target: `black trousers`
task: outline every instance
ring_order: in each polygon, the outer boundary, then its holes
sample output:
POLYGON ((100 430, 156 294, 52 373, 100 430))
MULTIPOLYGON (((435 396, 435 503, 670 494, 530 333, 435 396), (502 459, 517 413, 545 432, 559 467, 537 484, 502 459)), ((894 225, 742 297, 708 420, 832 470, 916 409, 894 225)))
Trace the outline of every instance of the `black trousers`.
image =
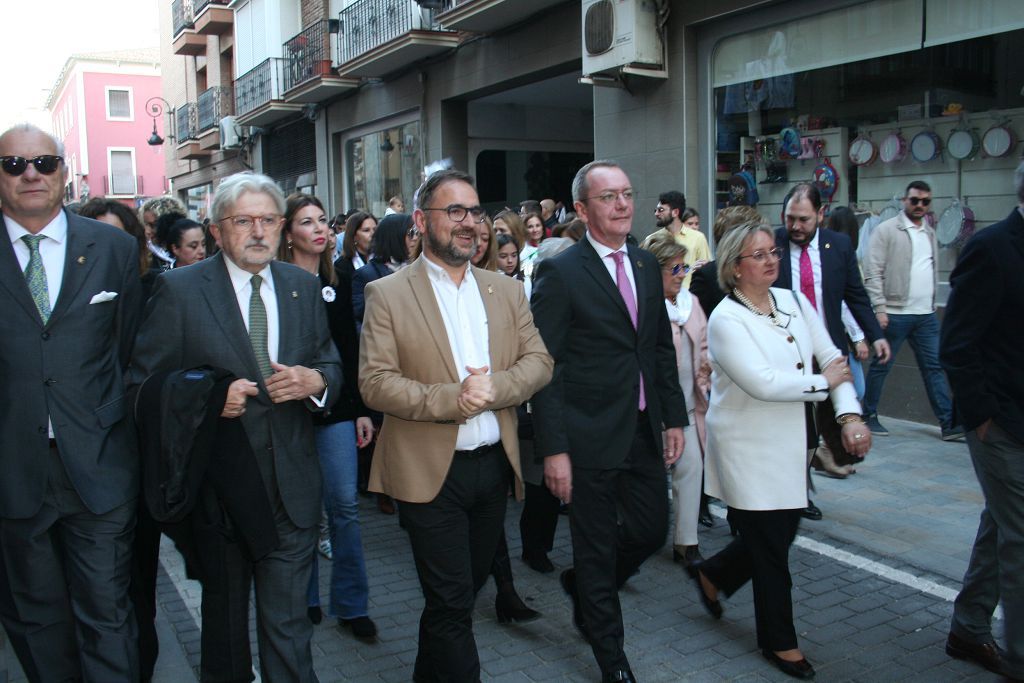
POLYGON ((788 564, 788 553, 799 526, 801 510, 784 510, 752 511, 729 508, 729 519, 738 531, 738 536, 725 548, 702 564, 701 570, 707 579, 727 596, 731 595, 748 581, 752 581, 758 648, 779 651, 797 648, 798 644, 794 626, 791 594, 792 582, 788 564))
POLYGON ((666 472, 661 452, 657 449, 647 416, 639 416, 631 450, 622 468, 609 470, 584 469, 573 464, 570 518, 577 590, 580 598, 583 625, 602 673, 630 668, 623 649, 624 633, 618 591, 647 558, 663 546, 667 535, 669 510, 666 472))
POLYGON ((470 453, 457 452, 443 486, 436 498, 428 503, 399 502, 400 520, 409 536, 425 603, 420 620, 418 650, 414 671, 414 681, 473 683, 480 680, 480 665, 472 627, 472 614, 476 594, 489 575, 503 528, 511 470, 504 449, 499 444, 470 453))
POLYGON ((552 551, 558 521, 561 502, 543 484, 539 485, 525 483, 525 499, 519 523, 524 557, 539 556, 552 551))

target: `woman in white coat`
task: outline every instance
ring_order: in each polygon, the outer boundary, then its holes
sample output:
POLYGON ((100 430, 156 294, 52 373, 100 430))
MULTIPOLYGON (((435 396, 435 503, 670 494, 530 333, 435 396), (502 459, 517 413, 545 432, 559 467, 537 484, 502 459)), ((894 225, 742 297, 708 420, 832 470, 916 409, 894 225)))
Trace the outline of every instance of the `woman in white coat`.
POLYGON ((705 465, 705 486, 708 494, 722 499, 729 507, 729 517, 739 536, 719 554, 690 566, 703 604, 716 619, 722 615, 718 592, 729 595, 752 579, 758 644, 765 658, 791 677, 812 678, 815 671, 799 649, 793 623, 788 551, 797 531, 801 510, 807 506, 807 448, 817 440, 809 404, 832 396, 846 449, 862 456, 870 449, 871 435, 862 420, 848 366, 807 299, 802 294, 770 287, 777 277, 781 252, 775 246, 774 235, 765 223, 748 223, 731 231, 718 247, 719 279, 723 291, 730 293, 710 317, 708 339, 712 370, 712 394, 707 419, 708 444, 705 465))

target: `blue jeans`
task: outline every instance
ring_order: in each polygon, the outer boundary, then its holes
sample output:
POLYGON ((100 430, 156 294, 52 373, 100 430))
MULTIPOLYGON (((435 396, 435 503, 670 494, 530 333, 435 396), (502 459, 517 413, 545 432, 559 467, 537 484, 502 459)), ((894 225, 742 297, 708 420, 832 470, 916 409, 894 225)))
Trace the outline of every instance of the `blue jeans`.
MULTIPOLYGON (((314 428, 323 479, 323 497, 329 523, 333 556, 331 572, 329 615, 336 618, 350 619, 368 615, 368 585, 358 517, 357 468, 357 453, 354 421, 346 421, 314 428)), ((319 605, 317 564, 315 560, 308 590, 308 605, 319 605)), ((316 548, 311 550, 316 558, 316 548)))
POLYGON ((896 355, 904 341, 908 341, 914 353, 932 409, 942 428, 947 429, 953 426, 950 390, 938 359, 939 325, 935 313, 921 315, 899 314, 889 314, 889 323, 884 332, 891 347, 892 355, 887 363, 881 363, 874 357, 869 368, 864 399, 864 409, 867 416, 876 414, 885 380, 895 361, 896 355))

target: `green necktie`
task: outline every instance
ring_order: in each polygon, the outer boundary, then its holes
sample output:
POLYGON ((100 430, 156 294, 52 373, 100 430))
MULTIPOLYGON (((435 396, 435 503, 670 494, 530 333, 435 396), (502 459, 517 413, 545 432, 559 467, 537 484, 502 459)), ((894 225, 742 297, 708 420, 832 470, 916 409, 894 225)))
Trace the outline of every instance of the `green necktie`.
POLYGON ((260 288, 262 281, 262 277, 258 275, 252 275, 251 282, 252 288, 249 305, 249 335, 252 348, 259 368, 263 378, 269 377, 273 372, 268 351, 268 327, 266 310, 260 294, 260 288))
POLYGON ((51 312, 46 273, 39 251, 39 243, 45 237, 41 235, 24 235, 22 239, 28 247, 30 252, 30 259, 24 273, 32 298, 38 310, 44 325, 48 320, 51 312))

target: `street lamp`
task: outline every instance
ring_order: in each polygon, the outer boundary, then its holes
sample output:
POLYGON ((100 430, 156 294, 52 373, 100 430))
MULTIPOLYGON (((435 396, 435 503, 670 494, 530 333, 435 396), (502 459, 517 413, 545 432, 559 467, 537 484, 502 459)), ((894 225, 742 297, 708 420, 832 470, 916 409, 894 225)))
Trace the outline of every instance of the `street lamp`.
POLYGON ((153 96, 145 104, 145 108, 153 120, 153 127, 151 135, 147 140, 147 144, 151 146, 161 146, 164 142, 164 138, 160 136, 157 130, 157 118, 161 116, 171 108, 169 103, 160 96, 153 96))

